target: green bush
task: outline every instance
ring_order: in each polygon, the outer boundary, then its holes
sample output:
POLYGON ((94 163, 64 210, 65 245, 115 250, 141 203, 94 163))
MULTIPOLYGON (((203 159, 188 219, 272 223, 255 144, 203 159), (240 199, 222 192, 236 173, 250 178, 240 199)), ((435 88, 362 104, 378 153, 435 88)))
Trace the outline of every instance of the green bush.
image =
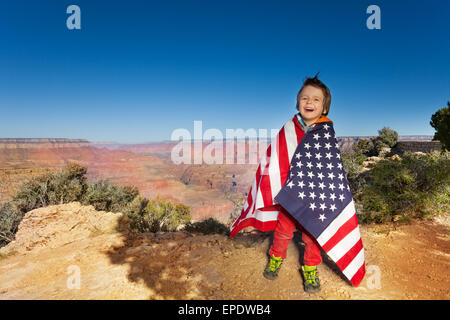
POLYGON ((85 175, 88 169, 75 163, 70 163, 65 168, 61 169, 54 173, 47 173, 34 178, 20 187, 14 196, 12 201, 19 211, 24 213, 37 208, 46 206, 71 202, 80 200, 87 187, 85 175))
POLYGON ((10 202, 0 205, 0 247, 5 245, 14 239, 14 236, 17 231, 19 224, 22 219, 24 214, 20 211, 10 202))
POLYGON ((366 157, 360 153, 352 151, 354 152, 343 153, 341 154, 343 164, 352 193, 356 194, 361 192, 364 184, 365 183, 363 174, 361 176, 361 172, 363 168, 363 162, 365 161, 366 157))
POLYGON ((81 203, 85 205, 93 205, 96 210, 115 212, 121 212, 125 211, 129 203, 131 203, 139 193, 138 189, 133 186, 118 186, 106 180, 100 180, 93 183, 88 186, 85 193, 82 198, 81 203))
POLYGON ((450 201, 448 196, 450 185, 450 160, 447 154, 434 153, 434 154, 417 155, 406 152, 401 160, 384 159, 379 161, 372 170, 368 172, 362 190, 357 196, 355 200, 360 202, 363 212, 359 212, 360 219, 365 223, 375 222, 379 223, 396 220, 408 220, 412 218, 418 218, 450 211, 450 201), (429 199, 434 199, 439 202, 435 203, 429 199))

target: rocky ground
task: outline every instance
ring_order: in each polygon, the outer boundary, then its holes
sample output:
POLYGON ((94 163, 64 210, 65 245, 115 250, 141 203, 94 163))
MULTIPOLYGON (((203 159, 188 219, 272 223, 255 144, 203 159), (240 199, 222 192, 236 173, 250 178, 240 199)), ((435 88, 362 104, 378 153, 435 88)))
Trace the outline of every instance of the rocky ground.
POLYGON ((15 241, 0 249, 0 299, 284 299, 288 300, 333 299, 450 299, 449 273, 450 269, 450 216, 443 216, 431 221, 418 221, 402 225, 374 225, 361 227, 361 234, 365 249, 367 275, 358 288, 352 287, 326 257, 319 267, 322 289, 318 294, 308 294, 303 291, 301 277, 299 271, 302 248, 301 237, 297 234, 288 249, 288 256, 276 281, 264 279, 262 273, 267 261, 267 253, 272 234, 256 232, 238 234, 233 240, 223 235, 202 235, 183 232, 136 235, 129 231, 127 221, 121 213, 96 212, 92 206, 82 206, 76 202, 68 204, 47 207, 30 211, 21 223, 15 241))

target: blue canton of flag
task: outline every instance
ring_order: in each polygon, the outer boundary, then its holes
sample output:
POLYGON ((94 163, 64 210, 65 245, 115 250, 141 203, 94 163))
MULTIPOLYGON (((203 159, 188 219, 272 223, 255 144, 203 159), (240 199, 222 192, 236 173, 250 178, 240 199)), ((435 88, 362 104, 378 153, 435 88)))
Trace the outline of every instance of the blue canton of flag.
POLYGON ((284 186, 275 199, 316 238, 320 235, 323 231, 347 206, 352 200, 352 196, 343 166, 337 140, 332 126, 326 123, 319 123, 311 132, 307 133, 298 146, 292 159, 288 178, 284 186))

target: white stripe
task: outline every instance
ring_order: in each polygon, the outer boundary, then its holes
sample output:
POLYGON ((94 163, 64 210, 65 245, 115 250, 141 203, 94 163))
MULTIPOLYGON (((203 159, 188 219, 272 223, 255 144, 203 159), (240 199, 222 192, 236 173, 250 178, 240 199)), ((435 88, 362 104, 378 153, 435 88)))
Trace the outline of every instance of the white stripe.
POLYGON ((258 220, 264 222, 269 221, 273 221, 278 219, 278 217, 279 211, 264 211, 256 210, 255 213, 254 217, 258 220))
POLYGON ((351 262, 343 271, 343 274, 350 280, 361 267, 364 263, 364 249, 362 248, 358 254, 351 262))
POLYGON ((318 243, 322 246, 333 236, 342 225, 346 223, 349 219, 353 217, 356 213, 353 200, 352 200, 336 218, 330 224, 320 235, 317 239, 318 243))
POLYGON ((270 184, 272 197, 273 199, 278 193, 281 189, 281 183, 279 161, 278 157, 279 143, 278 145, 279 133, 276 138, 276 141, 272 143, 270 162, 269 165, 268 172, 270 180, 270 184))
POLYGON ((327 253, 330 258, 334 261, 336 262, 337 261, 349 251, 360 239, 360 235, 359 228, 357 227, 353 230, 345 237, 339 242, 327 253))
POLYGON ((288 151, 289 163, 291 163, 293 157, 296 149, 297 147, 297 137, 295 129, 295 125, 293 121, 291 120, 286 123, 285 128, 285 133, 287 149, 288 151))

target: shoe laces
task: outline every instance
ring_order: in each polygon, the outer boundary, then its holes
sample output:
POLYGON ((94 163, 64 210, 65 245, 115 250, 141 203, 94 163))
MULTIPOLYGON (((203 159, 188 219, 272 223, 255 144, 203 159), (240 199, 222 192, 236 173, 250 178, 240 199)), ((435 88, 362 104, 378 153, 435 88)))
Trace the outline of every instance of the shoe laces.
POLYGON ((269 270, 271 271, 275 271, 280 268, 281 264, 283 263, 283 259, 280 257, 276 257, 272 255, 270 259, 270 263, 269 270))

